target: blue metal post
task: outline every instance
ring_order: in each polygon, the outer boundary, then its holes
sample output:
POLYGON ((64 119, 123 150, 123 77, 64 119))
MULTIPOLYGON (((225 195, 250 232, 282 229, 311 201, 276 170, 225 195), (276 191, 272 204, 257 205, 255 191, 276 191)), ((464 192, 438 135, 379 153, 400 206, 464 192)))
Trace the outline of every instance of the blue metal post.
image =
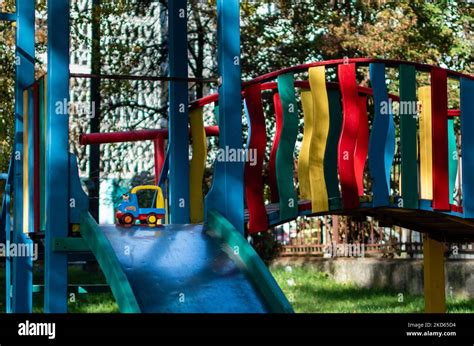
MULTIPOLYGON (((241 71, 240 60, 240 0, 217 0, 218 29, 218 55, 219 73, 221 80, 221 85, 219 89, 219 148, 229 153, 234 150, 242 150, 243 146, 242 131, 241 71)), ((216 209, 232 223, 237 230, 244 233, 244 183, 243 179, 244 161, 231 161, 231 155, 222 162, 216 162, 214 172, 212 189, 206 198, 206 210, 216 209)))
MULTIPOLYGON (((188 85, 186 81, 170 81, 169 86, 169 162, 170 171, 169 178, 169 199, 170 223, 176 224, 183 223, 189 223, 189 167, 188 102, 188 85)), ((168 10, 169 30, 169 73, 171 77, 187 78, 188 74, 187 29, 187 0, 174 0, 168 2, 169 6, 168 10)))
MULTIPOLYGON (((14 183, 14 222, 13 241, 18 244, 24 243, 29 245, 33 244, 31 240, 27 235, 23 233, 23 198, 27 198, 23 193, 23 126, 28 124, 23 124, 23 90, 34 82, 35 37, 35 0, 17 0, 16 5, 17 15, 16 48, 15 112, 14 183)), ((19 313, 27 313, 32 311, 32 257, 14 257, 12 261, 12 311, 19 313)), ((10 287, 7 287, 7 295, 10 291, 10 287)))
MULTIPOLYGON (((11 200, 11 186, 13 182, 13 171, 14 167, 13 154, 9 162, 8 174, 0 174, 0 179, 5 180, 5 189, 3 199, 2 209, 0 211, 0 231, 5 231, 5 234, 1 236, 1 241, 6 243, 5 244, 10 244, 11 240, 11 216, 10 212, 11 200)), ((11 286, 11 268, 10 247, 7 245, 6 248, 5 271, 6 294, 5 295, 6 306, 5 309, 6 313, 12 313, 11 304, 11 298, 10 294, 11 286)))
POLYGON ((46 168, 48 172, 46 184, 46 216, 45 269, 45 290, 44 311, 48 313, 62 313, 67 312, 67 254, 53 252, 53 240, 57 237, 64 237, 68 235, 69 222, 68 218, 69 212, 69 162, 68 139, 68 114, 69 86, 69 38, 70 28, 69 24, 70 0, 48 0, 48 74, 47 109, 47 129, 46 168))
POLYGON ((474 170, 474 158, 472 154, 474 147, 474 136, 471 135, 474 128, 474 101, 473 97, 474 93, 474 82, 472 79, 460 78, 460 98, 461 120, 461 133, 462 139, 461 143, 462 185, 462 193, 463 199, 462 203, 464 215, 465 218, 474 218, 474 179, 471 175, 474 170))
MULTIPOLYGON (((6 245, 6 255, 5 274, 5 278, 6 286, 7 290, 5 291, 6 305, 5 309, 7 314, 12 312, 12 302, 10 294, 11 286, 11 268, 10 247, 6 245)), ((5 213, 5 241, 8 245, 11 241, 10 207, 10 203, 11 199, 10 197, 11 191, 11 187, 8 181, 5 190, 5 206, 6 210, 5 213)))
POLYGON ((0 13, 0 21, 9 21, 13 22, 16 21, 16 13, 0 13))
POLYGON ((32 86, 29 90, 28 123, 27 125, 29 130, 28 133, 28 143, 27 147, 29 152, 27 165, 29 186, 27 196, 22 196, 28 200, 28 205, 29 209, 28 218, 28 232, 34 232, 34 216, 35 211, 34 204, 34 166, 35 162, 34 157, 34 145, 35 147, 34 138, 34 116, 35 118, 34 109, 34 89, 32 86))

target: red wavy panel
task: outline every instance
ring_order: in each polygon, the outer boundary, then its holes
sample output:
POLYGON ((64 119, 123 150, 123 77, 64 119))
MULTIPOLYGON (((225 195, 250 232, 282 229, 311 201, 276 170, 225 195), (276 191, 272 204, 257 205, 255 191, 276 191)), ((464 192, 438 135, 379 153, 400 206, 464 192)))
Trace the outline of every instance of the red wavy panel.
POLYGON ((368 151, 369 135, 368 115, 367 110, 367 96, 358 96, 358 105, 360 113, 359 124, 357 136, 357 139, 354 157, 354 167, 358 190, 359 197, 364 195, 363 178, 364 170, 367 158, 368 151))
POLYGON ((355 171, 355 160, 354 156, 359 130, 359 119, 360 115, 358 94, 356 80, 356 66, 353 62, 352 64, 344 64, 338 66, 338 75, 342 99, 343 113, 343 121, 341 133, 339 141, 338 152, 338 166, 340 179, 343 207, 347 209, 355 208, 359 207, 359 194, 355 171))
POLYGON ((248 147, 249 155, 256 152, 256 161, 247 160, 244 173, 245 187, 245 192, 249 216, 248 231, 251 234, 267 230, 268 223, 263 195, 264 197, 263 166, 264 156, 266 148, 266 131, 265 120, 262 103, 260 85, 256 85, 250 87, 245 90, 245 98, 250 124, 250 135, 248 147))
POLYGON ((432 127, 432 161, 433 177, 432 181, 433 187, 433 200, 432 204, 433 210, 439 210, 450 211, 449 184, 448 147, 447 115, 448 111, 447 82, 447 71, 440 68, 433 68, 431 72, 432 127))
POLYGON ((279 93, 275 93, 273 98, 275 111, 276 124, 275 137, 274 137, 271 149, 269 161, 269 183, 271 195, 271 202, 276 204, 279 200, 278 187, 277 183, 275 166, 276 162, 276 155, 279 143, 282 126, 283 112, 279 93))

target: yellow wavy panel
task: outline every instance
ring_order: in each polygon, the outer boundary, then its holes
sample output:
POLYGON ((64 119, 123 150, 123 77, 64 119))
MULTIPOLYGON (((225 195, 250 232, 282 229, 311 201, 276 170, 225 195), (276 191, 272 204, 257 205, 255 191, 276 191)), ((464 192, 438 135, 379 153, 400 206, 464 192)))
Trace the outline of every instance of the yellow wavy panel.
POLYGON ((301 93, 302 106, 304 115, 304 130, 302 144, 298 160, 298 179, 299 183, 300 199, 305 200, 311 200, 311 189, 309 177, 309 164, 310 152, 313 129, 313 101, 311 91, 307 90, 303 90, 301 93))
POLYGON ((420 191, 421 199, 425 199, 432 200, 433 196, 432 185, 432 129, 431 96, 431 86, 424 86, 419 88, 418 87, 419 100, 421 105, 421 109, 419 122, 420 150, 420 191))
POLYGON ((319 67, 314 67, 309 69, 309 79, 313 102, 313 130, 311 142, 309 166, 310 168, 309 173, 311 190, 312 212, 318 212, 326 211, 329 209, 328 194, 324 174, 324 158, 329 130, 329 107, 328 96, 326 86, 325 69, 324 65, 319 67))
POLYGON ((204 219, 204 207, 202 186, 204 174, 207 151, 206 135, 205 132, 203 118, 203 109, 201 108, 190 111, 190 123, 192 142, 192 158, 190 164, 190 215, 191 223, 201 223, 204 219))

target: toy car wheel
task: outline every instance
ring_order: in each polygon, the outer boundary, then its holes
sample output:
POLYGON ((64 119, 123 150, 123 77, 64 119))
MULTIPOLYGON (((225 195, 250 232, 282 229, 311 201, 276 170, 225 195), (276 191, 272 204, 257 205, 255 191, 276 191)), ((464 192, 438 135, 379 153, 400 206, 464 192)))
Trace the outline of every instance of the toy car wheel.
POLYGON ((128 225, 132 225, 133 224, 135 220, 132 214, 127 213, 122 216, 120 220, 122 224, 128 225))
POLYGON ((151 225, 155 225, 157 224, 159 219, 157 215, 154 213, 150 213, 147 217, 147 223, 151 225))

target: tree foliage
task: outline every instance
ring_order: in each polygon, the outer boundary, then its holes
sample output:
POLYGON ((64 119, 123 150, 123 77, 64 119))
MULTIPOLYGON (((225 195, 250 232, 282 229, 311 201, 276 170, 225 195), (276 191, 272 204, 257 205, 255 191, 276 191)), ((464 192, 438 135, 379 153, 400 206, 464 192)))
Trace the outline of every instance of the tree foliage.
MULTIPOLYGON (((256 2, 244 0, 241 4, 242 22, 242 78, 247 79, 288 66, 317 60, 347 57, 376 57, 407 60, 434 64, 465 72, 472 72, 473 60, 472 56, 473 42, 472 31, 473 5, 461 0, 420 1, 364 1, 334 0, 256 2)), ((89 61, 88 64, 99 64, 103 73, 165 76, 168 72, 167 13, 167 1, 135 0, 102 0, 100 11, 100 61, 89 61)), ((161 118, 167 118, 167 82, 103 81, 101 85, 101 131, 108 131, 157 127, 161 118), (158 100, 148 97, 158 90, 160 96, 158 100)), ((217 78, 216 14, 215 1, 189 0, 188 5, 189 69, 190 75, 199 78, 217 78)), ((0 141, 0 170, 5 171, 13 139, 13 112, 14 30, 10 24, 0 23, 0 141)), ((102 172, 147 170, 153 164, 150 156, 143 156, 144 165, 137 165, 136 157, 140 157, 140 153, 153 152, 149 143, 136 147, 132 145, 105 145, 102 150, 102 172)), ((90 2, 74 0, 71 14, 71 49, 90 49, 92 42, 88 29, 97 16, 91 12, 90 2)), ((77 144, 78 135, 88 130, 89 122, 87 118, 71 117, 71 149, 85 158, 88 153, 77 144)), ((40 0, 39 5, 37 52, 44 52, 46 41, 45 0, 40 0)), ((190 84, 189 97, 195 99, 216 90, 216 84, 190 84)), ((71 80, 73 90, 88 89, 87 81, 71 80)), ((4 0, 2 10, 13 10, 14 0, 4 0)), ((38 75, 41 71, 44 61, 38 60, 38 75)), ((206 121, 211 124, 213 116, 208 114, 206 121)), ((268 109, 269 121, 272 121, 272 110, 268 109)), ((87 101, 87 94, 81 100, 87 101)))
POLYGON ((277 1, 272 5, 247 1, 243 7, 243 28, 242 32, 244 76, 248 78, 291 65, 301 64, 317 60, 339 59, 343 57, 372 57, 405 60, 438 65, 465 72, 471 72, 473 60, 472 53, 473 48, 472 31, 473 6, 466 1, 438 1, 432 2, 418 0, 386 1, 317 1, 277 1))

